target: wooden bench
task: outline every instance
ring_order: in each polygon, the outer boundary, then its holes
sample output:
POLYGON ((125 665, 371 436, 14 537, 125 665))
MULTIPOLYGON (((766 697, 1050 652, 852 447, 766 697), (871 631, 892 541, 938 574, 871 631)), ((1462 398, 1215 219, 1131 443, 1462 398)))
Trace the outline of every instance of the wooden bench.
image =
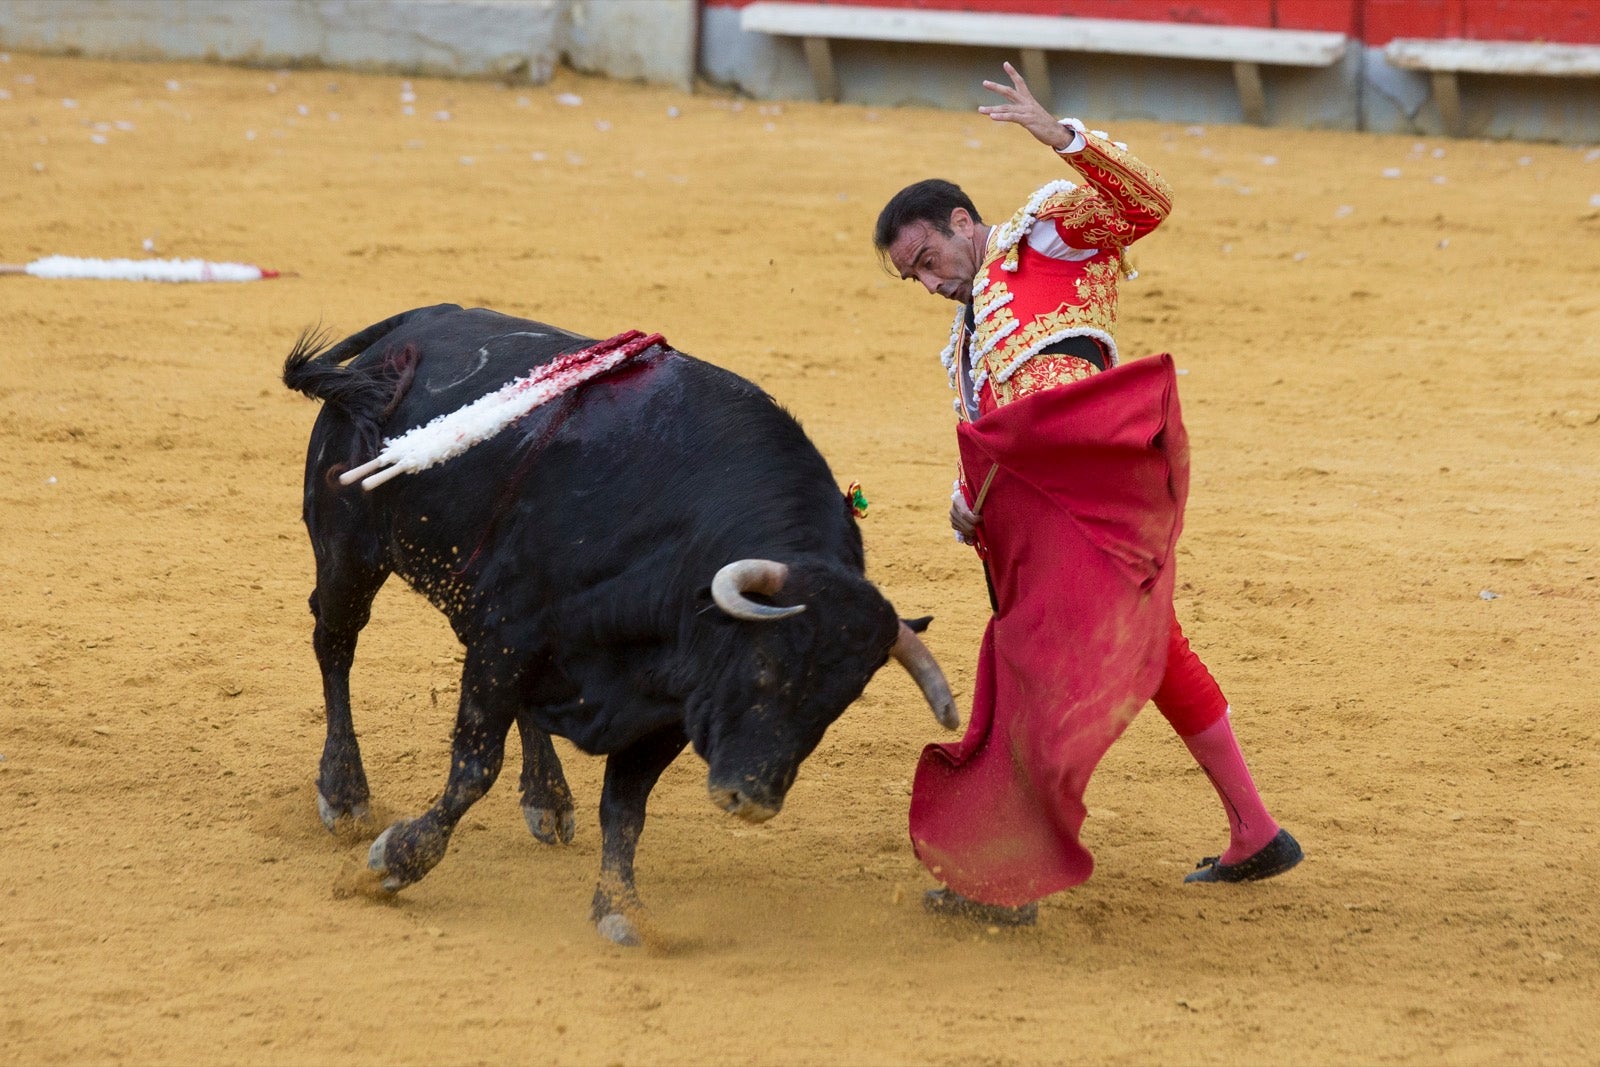
POLYGON ((1600 46, 1450 39, 1402 39, 1392 40, 1385 48, 1386 60, 1395 67, 1429 72, 1435 99, 1447 134, 1458 137, 1463 131, 1458 76, 1462 73, 1563 77, 1600 77, 1600 46))
POLYGON ((1128 55, 1230 63, 1246 120, 1259 126, 1265 122, 1265 100, 1260 73, 1260 65, 1327 67, 1343 58, 1350 40, 1342 33, 1172 23, 794 3, 756 2, 741 10, 742 30, 801 39, 819 100, 838 100, 838 83, 829 46, 832 39, 1018 48, 1022 72, 1036 97, 1047 104, 1052 98, 1046 55, 1053 51, 1128 55))

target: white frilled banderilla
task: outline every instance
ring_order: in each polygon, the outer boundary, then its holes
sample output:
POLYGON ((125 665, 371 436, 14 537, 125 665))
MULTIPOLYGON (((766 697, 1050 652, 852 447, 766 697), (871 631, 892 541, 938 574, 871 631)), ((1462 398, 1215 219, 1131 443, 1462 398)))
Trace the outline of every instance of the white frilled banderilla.
POLYGON ((465 406, 384 442, 384 447, 375 458, 340 475, 340 483, 347 486, 359 480, 364 490, 370 491, 401 474, 418 472, 436 466, 495 436, 505 428, 537 408, 582 383, 601 376, 655 346, 666 344, 662 335, 628 331, 591 346, 565 354, 465 406))

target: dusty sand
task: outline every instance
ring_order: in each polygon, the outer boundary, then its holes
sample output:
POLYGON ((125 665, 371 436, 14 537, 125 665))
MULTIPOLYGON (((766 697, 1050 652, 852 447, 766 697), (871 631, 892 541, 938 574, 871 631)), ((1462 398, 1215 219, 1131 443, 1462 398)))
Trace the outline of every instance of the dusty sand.
MULTIPOLYGON (((352 331, 404 308, 441 301, 486 305, 602 336, 637 326, 758 380, 802 418, 841 479, 866 484, 871 572, 904 614, 937 613, 930 643, 964 694, 986 609, 980 574, 944 526, 954 438, 941 369, 947 307, 878 271, 866 238, 878 205, 905 180, 943 173, 1001 215, 1058 170, 1021 132, 951 112, 751 103, 563 76, 547 89, 418 80, 414 116, 403 116, 398 78, 9 57, 0 81, 0 261, 52 254, 209 256, 298 271, 273 283, 210 287, 0 279, 0 535, 5 561, 0 610, 0 1063, 31 1063, 1593 1063, 1598 1059, 1600 707, 1600 395, 1600 164, 1585 148, 1118 122, 1114 128, 1177 186, 1178 213, 1136 256, 1145 275, 1124 292, 1123 350, 1176 353, 1196 464, 1178 611, 1225 687, 1263 791, 1310 857, 1289 877, 1252 887, 1184 887, 1180 877, 1226 835, 1217 801, 1159 716, 1148 710, 1105 761, 1089 796, 1096 877, 1045 904, 1037 930, 995 935, 926 918, 904 828, 912 761, 937 730, 905 677, 886 670, 809 761, 780 819, 753 829, 708 805, 699 761, 680 759, 656 791, 639 876, 664 941, 652 953, 601 942, 585 916, 597 863, 598 761, 562 749, 579 802, 579 839, 565 850, 538 846, 523 829, 511 776, 474 810, 434 874, 387 905, 348 891, 368 839, 326 834, 313 807, 322 711, 306 610, 312 560, 298 518, 303 446, 317 408, 278 384, 282 357, 304 325, 352 331)), ((443 784, 457 650, 440 616, 395 581, 382 595, 355 669, 357 721, 382 814, 417 813, 443 784)))

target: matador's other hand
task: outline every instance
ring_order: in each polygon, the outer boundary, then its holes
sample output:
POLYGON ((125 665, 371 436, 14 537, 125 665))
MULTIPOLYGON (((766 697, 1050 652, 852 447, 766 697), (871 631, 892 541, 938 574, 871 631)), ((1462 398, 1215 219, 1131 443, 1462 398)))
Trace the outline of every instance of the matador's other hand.
POLYGON ((959 540, 966 544, 974 543, 977 526, 981 518, 968 507, 958 491, 952 498, 950 513, 950 522, 959 540))
POLYGON ((1008 61, 1003 67, 1013 84, 1009 86, 986 80, 982 83, 984 87, 1006 99, 1006 104, 981 106, 977 109, 995 121, 1017 123, 1041 142, 1058 151, 1073 142, 1073 132, 1062 127, 1055 117, 1034 98, 1025 81, 1008 61))

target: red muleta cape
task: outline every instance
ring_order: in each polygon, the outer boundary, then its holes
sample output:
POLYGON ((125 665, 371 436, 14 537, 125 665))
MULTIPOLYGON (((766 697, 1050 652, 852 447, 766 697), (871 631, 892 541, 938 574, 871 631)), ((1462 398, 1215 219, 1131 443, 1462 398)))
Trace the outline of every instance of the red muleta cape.
POLYGON ((1175 550, 1188 489, 1189 456, 1170 355, 1130 362, 1086 379, 1029 395, 957 428, 968 493, 975 493, 995 466, 979 529, 998 606, 982 642, 970 722, 960 743, 928 745, 916 770, 909 826, 916 854, 936 877, 963 896, 993 904, 1020 905, 1087 880, 1094 860, 1077 838, 1086 812, 1082 797, 1097 762, 1158 688, 1164 669, 1172 612, 1175 550))

